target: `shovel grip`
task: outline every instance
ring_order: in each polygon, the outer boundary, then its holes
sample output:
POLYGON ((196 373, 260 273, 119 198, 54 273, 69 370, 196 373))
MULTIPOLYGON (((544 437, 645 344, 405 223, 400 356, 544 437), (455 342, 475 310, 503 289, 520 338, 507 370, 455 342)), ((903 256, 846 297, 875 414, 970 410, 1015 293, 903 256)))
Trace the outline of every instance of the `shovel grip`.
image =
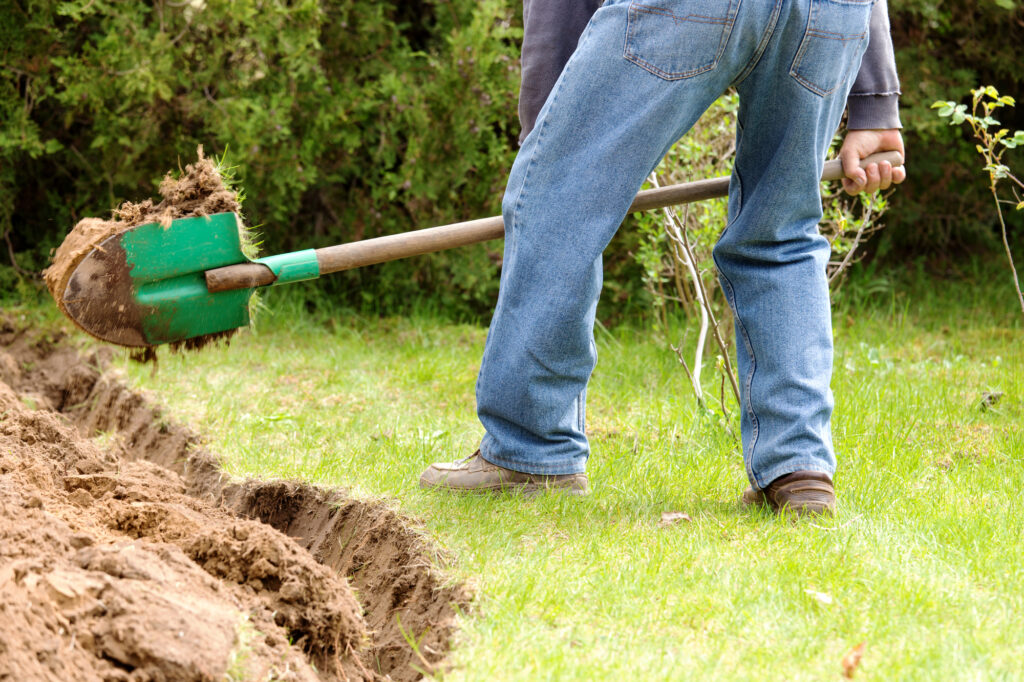
MULTIPOLYGON (((505 237, 502 216, 485 218, 322 248, 315 251, 321 275, 425 254, 505 237)), ((726 196, 728 191, 729 177, 720 177, 641 191, 630 207, 629 212, 648 210, 726 196)), ((211 293, 273 284, 277 278, 267 265, 252 262, 229 266, 205 271, 207 287, 211 293)), ((885 152, 868 156, 860 162, 862 169, 873 163, 890 162, 894 167, 902 165, 904 158, 897 152, 885 152)), ((844 176, 840 159, 825 162, 822 177, 822 181, 837 180, 844 176)))

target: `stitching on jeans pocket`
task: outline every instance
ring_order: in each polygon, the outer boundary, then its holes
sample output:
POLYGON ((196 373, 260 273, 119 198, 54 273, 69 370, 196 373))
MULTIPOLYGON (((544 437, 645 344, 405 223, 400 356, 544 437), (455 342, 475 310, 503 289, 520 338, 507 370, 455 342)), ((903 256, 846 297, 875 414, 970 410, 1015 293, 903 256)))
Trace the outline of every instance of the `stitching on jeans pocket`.
POLYGON ((858 56, 867 44, 870 18, 875 0, 812 0, 806 30, 790 69, 790 76, 813 93, 822 97, 832 94, 849 80, 858 56))
POLYGON ((664 80, 678 80, 695 76, 715 68, 724 51, 732 30, 741 0, 686 0, 632 0, 629 5, 623 57, 664 80))

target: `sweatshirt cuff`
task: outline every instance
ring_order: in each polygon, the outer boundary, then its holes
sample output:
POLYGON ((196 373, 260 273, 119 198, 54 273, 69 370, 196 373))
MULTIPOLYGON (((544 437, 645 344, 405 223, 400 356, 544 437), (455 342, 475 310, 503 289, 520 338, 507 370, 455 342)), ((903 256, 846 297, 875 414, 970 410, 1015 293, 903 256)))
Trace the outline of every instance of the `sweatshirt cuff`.
POLYGON ((847 99, 848 115, 847 130, 867 129, 897 129, 902 127, 899 117, 898 105, 899 93, 877 95, 873 94, 851 94, 847 99))

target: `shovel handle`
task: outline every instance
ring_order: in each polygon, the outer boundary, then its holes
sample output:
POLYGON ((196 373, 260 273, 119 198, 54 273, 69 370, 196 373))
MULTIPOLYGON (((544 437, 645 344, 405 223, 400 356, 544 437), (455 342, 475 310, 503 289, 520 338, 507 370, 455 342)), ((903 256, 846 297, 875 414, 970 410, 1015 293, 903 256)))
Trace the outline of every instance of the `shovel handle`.
MULTIPOLYGON (((505 237, 502 216, 494 217, 479 219, 316 249, 316 255, 321 275, 406 258, 505 237)), ((729 177, 720 177, 640 191, 630 207, 629 212, 642 211, 726 196, 728 191, 729 177)), ((209 270, 205 273, 208 290, 212 293, 272 284, 276 279, 270 268, 258 263, 245 263, 209 270)), ((884 152, 861 159, 860 165, 863 169, 871 164, 889 161, 894 167, 903 165, 903 157, 897 152, 884 152)), ((840 159, 825 162, 822 181, 837 180, 844 176, 840 159)))

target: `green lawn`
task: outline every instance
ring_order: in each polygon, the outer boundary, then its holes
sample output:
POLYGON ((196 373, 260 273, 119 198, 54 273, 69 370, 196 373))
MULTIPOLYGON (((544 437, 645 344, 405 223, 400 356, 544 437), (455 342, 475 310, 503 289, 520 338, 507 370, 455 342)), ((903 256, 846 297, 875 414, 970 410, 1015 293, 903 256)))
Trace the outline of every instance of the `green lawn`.
MULTIPOLYGON (((423 520, 430 535, 452 555, 454 574, 477 588, 478 602, 464 619, 445 680, 842 679, 841 658, 854 644, 867 642, 857 679, 960 680, 1024 679, 1024 497, 1024 324, 1002 269, 986 284, 911 278, 908 286, 866 276, 845 292, 835 315, 836 357, 834 437, 838 455, 839 512, 835 519, 793 522, 743 508, 736 500, 746 484, 738 444, 715 416, 698 413, 683 370, 653 332, 629 327, 598 333, 600 362, 588 395, 592 494, 584 498, 454 497, 420 492, 415 481, 426 464, 472 453, 482 432, 474 413, 474 383, 486 329, 425 319, 368 319, 306 315, 296 296, 272 291, 257 331, 197 355, 164 355, 157 371, 118 361, 135 385, 151 390, 176 418, 199 429, 236 475, 295 478, 348 488, 358 495, 393 499, 401 509, 423 520), (685 511, 693 521, 663 529, 658 522, 663 511, 685 511), (991 408, 981 409, 984 393, 1003 394, 991 408)), ((708 392, 719 390, 708 372, 708 392)))

